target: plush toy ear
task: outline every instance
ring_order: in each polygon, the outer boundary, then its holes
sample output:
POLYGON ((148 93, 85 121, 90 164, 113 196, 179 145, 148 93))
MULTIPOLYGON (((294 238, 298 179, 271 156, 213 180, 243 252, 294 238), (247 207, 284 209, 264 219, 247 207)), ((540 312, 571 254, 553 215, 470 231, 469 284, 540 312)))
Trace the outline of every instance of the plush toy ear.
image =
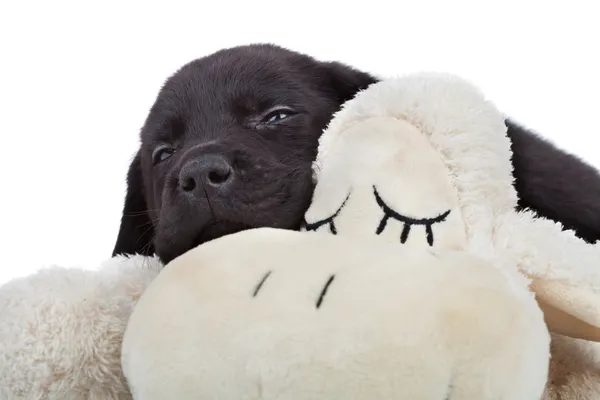
POLYGON ((339 62, 325 62, 322 63, 329 85, 328 85, 333 91, 340 105, 341 104, 351 99, 359 91, 365 89, 370 85, 378 81, 378 79, 368 73, 358 70, 339 62))
POLYGON ((113 251, 112 255, 129 255, 138 254, 150 256, 154 254, 155 250, 153 245, 154 227, 150 218, 147 212, 148 208, 144 195, 140 158, 140 154, 138 150, 130 165, 127 176, 127 185, 125 201, 118 236, 113 251))
POLYGON ((598 294, 581 288, 577 288, 566 283, 558 281, 547 281, 540 279, 534 279, 531 286, 536 296, 537 301, 544 314, 546 322, 550 331, 562 335, 577 339, 582 339, 596 342, 600 342, 600 298, 598 294))

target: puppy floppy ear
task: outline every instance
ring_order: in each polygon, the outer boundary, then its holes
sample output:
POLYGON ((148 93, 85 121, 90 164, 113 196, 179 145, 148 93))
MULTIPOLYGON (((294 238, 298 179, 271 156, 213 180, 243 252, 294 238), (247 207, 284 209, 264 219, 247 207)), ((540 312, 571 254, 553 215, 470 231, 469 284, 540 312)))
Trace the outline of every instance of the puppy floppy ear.
POLYGON ((344 64, 337 62, 326 62, 321 64, 325 70, 326 79, 328 80, 328 87, 330 87, 338 101, 341 104, 353 98, 358 91, 365 89, 370 85, 378 81, 377 78, 365 72, 360 71, 344 64))
POLYGON ((111 256, 140 254, 149 256, 153 255, 155 251, 153 243, 153 238, 155 233, 153 224, 147 212, 148 208, 144 195, 140 156, 139 150, 130 164, 127 176, 127 185, 126 194, 118 236, 111 256))

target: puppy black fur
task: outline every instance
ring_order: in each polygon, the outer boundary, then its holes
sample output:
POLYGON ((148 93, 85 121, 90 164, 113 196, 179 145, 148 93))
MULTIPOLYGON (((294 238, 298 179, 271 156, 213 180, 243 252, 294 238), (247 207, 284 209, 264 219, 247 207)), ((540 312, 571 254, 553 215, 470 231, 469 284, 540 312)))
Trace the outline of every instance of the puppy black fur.
MULTIPOLYGON (((130 166, 127 177, 127 190, 120 228, 113 254, 157 254, 165 263, 206 241, 245 229, 263 226, 298 229, 312 196, 311 162, 315 159, 319 136, 341 104, 369 85, 377 81, 376 77, 337 62, 321 62, 311 57, 270 44, 257 44, 226 49, 188 63, 165 82, 141 130, 141 145, 130 166)), ((541 215, 562 223, 587 241, 600 239, 600 175, 591 167, 508 119, 509 135, 513 141, 515 185, 520 196, 519 208, 532 208, 541 215)))

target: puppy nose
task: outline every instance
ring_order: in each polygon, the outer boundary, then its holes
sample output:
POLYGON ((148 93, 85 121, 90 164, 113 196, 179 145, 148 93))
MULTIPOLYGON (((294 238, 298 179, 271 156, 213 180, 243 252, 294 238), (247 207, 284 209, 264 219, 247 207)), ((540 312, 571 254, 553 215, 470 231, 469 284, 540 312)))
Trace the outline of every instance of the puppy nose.
POLYGON ((217 190, 222 189, 228 185, 233 179, 233 170, 230 164, 224 157, 216 155, 206 155, 199 158, 189 161, 181 170, 179 182, 180 188, 185 192, 193 192, 207 190, 217 190))

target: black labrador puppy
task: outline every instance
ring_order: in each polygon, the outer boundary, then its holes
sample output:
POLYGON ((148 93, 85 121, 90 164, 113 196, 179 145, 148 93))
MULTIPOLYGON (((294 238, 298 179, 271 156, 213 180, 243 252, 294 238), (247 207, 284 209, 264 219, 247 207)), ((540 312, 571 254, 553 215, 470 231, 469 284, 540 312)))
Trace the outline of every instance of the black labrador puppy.
MULTIPOLYGON (((127 190, 120 228, 113 254, 156 254, 166 263, 197 245, 224 235, 255 227, 299 228, 312 196, 311 162, 315 159, 319 136, 341 104, 351 98, 360 90, 377 81, 376 77, 337 62, 321 62, 309 56, 268 44, 257 44, 226 49, 188 63, 168 79, 160 91, 141 130, 141 145, 130 166, 127 178, 127 190)), ((600 177, 594 168, 508 120, 509 134, 513 142, 516 187, 520 196, 519 208, 527 207, 576 231, 579 236, 589 241, 600 239, 600 177)))

